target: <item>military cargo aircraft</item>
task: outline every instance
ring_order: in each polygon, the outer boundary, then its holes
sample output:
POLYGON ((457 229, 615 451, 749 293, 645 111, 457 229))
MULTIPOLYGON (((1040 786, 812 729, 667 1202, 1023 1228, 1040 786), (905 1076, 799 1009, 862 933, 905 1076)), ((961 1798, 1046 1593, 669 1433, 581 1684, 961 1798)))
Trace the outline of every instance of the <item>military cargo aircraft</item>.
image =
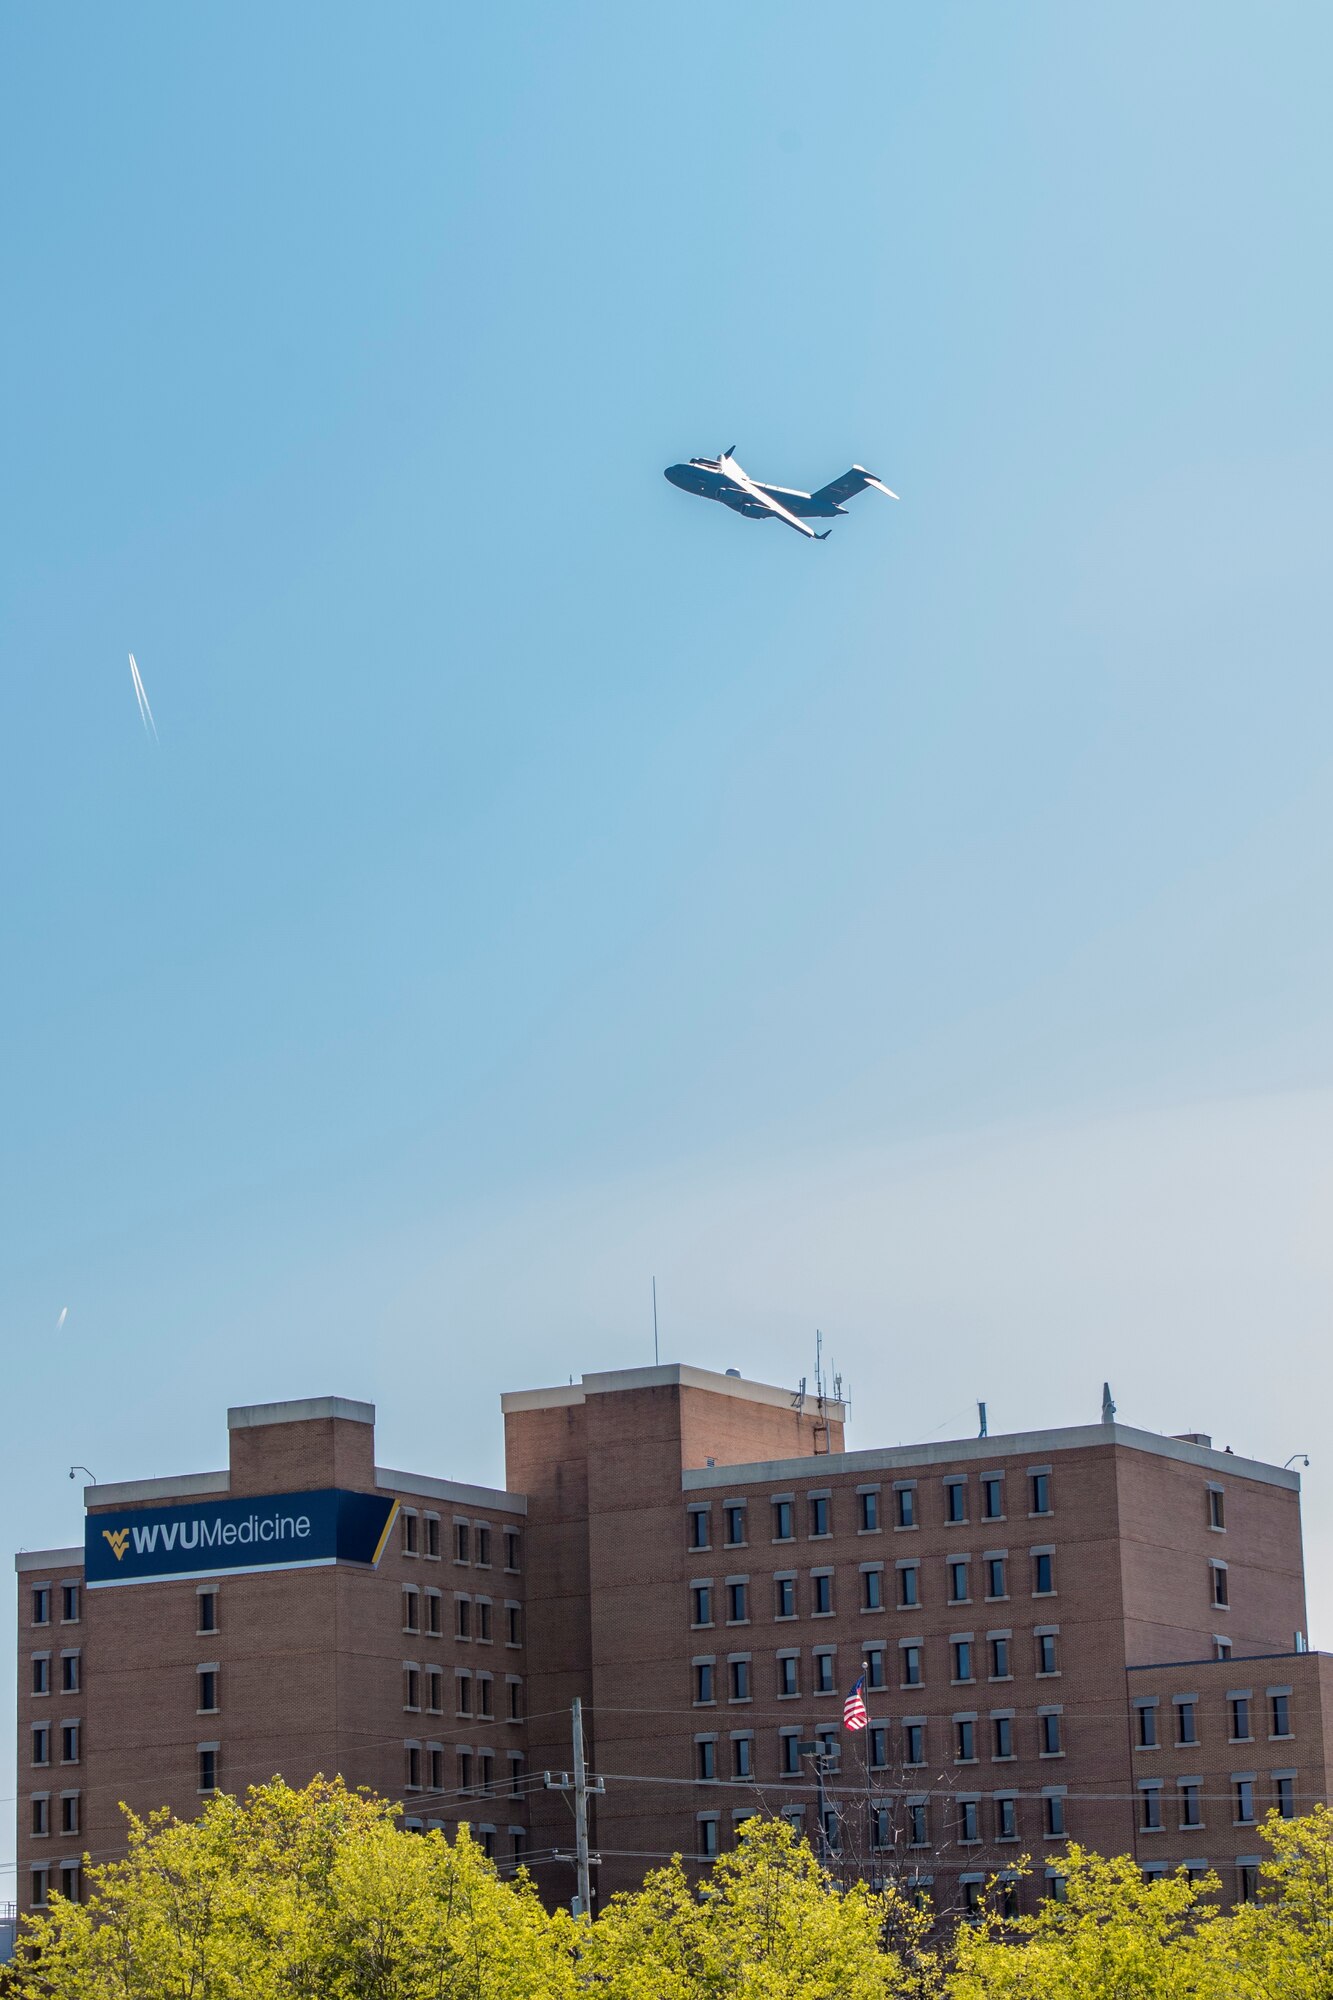
POLYGON ((759 483, 748 474, 733 457, 734 446, 714 460, 699 458, 665 468, 665 479, 683 490, 721 503, 749 519, 779 519, 798 532, 812 539, 827 539, 830 530, 819 533, 807 524, 809 518, 828 518, 846 514, 845 502, 870 486, 894 499, 899 498, 877 477, 858 464, 814 493, 759 483))

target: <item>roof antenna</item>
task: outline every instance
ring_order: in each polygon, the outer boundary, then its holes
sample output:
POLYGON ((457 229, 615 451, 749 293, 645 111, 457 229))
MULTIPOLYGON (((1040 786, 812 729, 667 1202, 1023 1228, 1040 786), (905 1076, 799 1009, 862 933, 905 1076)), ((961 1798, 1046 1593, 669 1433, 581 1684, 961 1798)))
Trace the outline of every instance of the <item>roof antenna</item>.
POLYGON ((653 1330, 654 1336, 654 1366, 659 1365, 658 1326, 656 1285, 655 1274, 652 1279, 653 1330))
POLYGON ((978 1401, 977 1405, 979 1420, 979 1426, 978 1437, 983 1439, 988 1436, 988 1427, 987 1406, 985 1401, 978 1401))
POLYGON ((1109 1383, 1103 1382, 1101 1421, 1103 1425, 1110 1425, 1114 1423, 1116 1412, 1116 1405, 1112 1397, 1109 1383))

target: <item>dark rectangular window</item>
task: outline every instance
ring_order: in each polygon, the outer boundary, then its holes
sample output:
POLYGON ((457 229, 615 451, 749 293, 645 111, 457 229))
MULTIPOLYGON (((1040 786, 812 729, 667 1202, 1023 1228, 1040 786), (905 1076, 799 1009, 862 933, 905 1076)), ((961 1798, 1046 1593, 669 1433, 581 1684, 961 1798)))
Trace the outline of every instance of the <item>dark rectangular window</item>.
POLYGON ((910 1722, 903 1725, 904 1761, 909 1766, 921 1766, 925 1760, 925 1725, 920 1722, 910 1722))
POLYGON ((810 1536, 826 1536, 829 1532, 829 1516, 830 1502, 827 1496, 817 1496, 810 1499, 810 1536))
POLYGON ((960 1720, 956 1722, 956 1743, 955 1756, 957 1761, 972 1761, 975 1757, 975 1723, 970 1720, 960 1720))
POLYGON ((402 1545, 404 1553, 415 1555, 418 1551, 418 1517, 414 1510, 404 1510, 401 1515, 402 1533, 402 1545))
POLYGON ((1048 1712, 1040 1716, 1040 1739, 1042 1753, 1051 1755, 1060 1753, 1062 1747, 1061 1738, 1061 1719, 1058 1713, 1048 1712))
POLYGON ((456 1713, 462 1716, 470 1716, 472 1712, 472 1681, 469 1673, 455 1674, 456 1706, 456 1713))
POLYGON ((76 1793, 63 1795, 61 1800, 60 1829, 63 1834, 78 1834, 80 1830, 80 1796, 76 1793))
POLYGON ((508 1570, 518 1571, 520 1566, 520 1536, 518 1530, 506 1530, 505 1535, 505 1565, 508 1570))
MULTIPOLYGON (((212 1669, 200 1670, 197 1677, 198 1709, 205 1712, 215 1711, 218 1707, 218 1673, 212 1669)), ((416 1705, 414 1700, 411 1705, 416 1705)))
POLYGON ((202 1792, 211 1792, 217 1789, 217 1751, 211 1747, 198 1750, 198 1789, 202 1792))
POLYGON ((1225 1528, 1224 1504, 1224 1495, 1221 1489, 1213 1487, 1208 1490, 1209 1514, 1209 1525, 1214 1529, 1221 1530, 1225 1528))
POLYGON ((753 1775, 752 1739, 748 1737, 737 1737, 733 1743, 733 1773, 737 1778, 746 1779, 753 1775))
POLYGON ((966 1518, 966 1483, 960 1480, 948 1481, 945 1486, 946 1508, 946 1521, 952 1524, 964 1522, 966 1518))
POLYGON ((873 1768, 884 1768, 888 1762, 888 1748, 889 1734, 887 1726, 882 1724, 871 1725, 869 1736, 870 1761, 873 1768))
POLYGON ((477 1713, 480 1718, 489 1719, 493 1717, 493 1682, 490 1674, 479 1674, 476 1678, 477 1713))
POLYGON ((729 1599, 729 1618, 731 1622, 748 1622, 747 1585, 743 1582, 735 1582, 728 1585, 729 1599))
POLYGON ((33 1797, 31 1801, 31 1832, 34 1837, 46 1837, 49 1833, 49 1796, 42 1794, 33 1797))
POLYGON ((1241 1696, 1232 1699, 1230 1703, 1231 1728, 1230 1733, 1233 1740, 1249 1740, 1251 1735, 1250 1718, 1250 1705, 1248 1697, 1241 1696))
POLYGON ((716 1775, 715 1758, 715 1743, 711 1740, 705 1740, 696 1744, 697 1760, 697 1777, 703 1781, 713 1781, 716 1775))
MULTIPOLYGON (((476 1636, 479 1642, 488 1643, 492 1640, 492 1606, 490 1600, 478 1599, 476 1603, 477 1627, 476 1636)), ((438 1616, 431 1627, 432 1632, 439 1632, 438 1616)), ((435 1608, 438 1613, 438 1603, 435 1608)))
POLYGON ((794 1534, 792 1501, 780 1500, 773 1503, 773 1519, 774 1531, 773 1538, 780 1541, 791 1540, 794 1534))
POLYGON ((1213 1602, 1216 1607, 1226 1607, 1229 1603, 1228 1570, 1222 1565, 1214 1564, 1212 1568, 1213 1602))
POLYGON ((50 1728, 42 1724, 32 1730, 32 1762, 34 1766, 47 1766, 50 1762, 50 1728))
POLYGON ((1030 1512, 1035 1515, 1045 1515, 1051 1512, 1051 1482, 1049 1473, 1041 1472, 1030 1475, 1030 1512))
POLYGON ((868 1649, 866 1654, 867 1686, 872 1689, 881 1689, 886 1686, 883 1648, 873 1647, 868 1649))
POLYGON ((1183 1783, 1179 1789, 1180 1811, 1180 1823, 1182 1830, 1195 1828, 1201 1825, 1200 1812, 1200 1785, 1196 1783, 1183 1783))
POLYGON ((992 1679, 1005 1679, 1010 1677, 1009 1654, 1009 1641, 1007 1637, 997 1636, 990 1640, 991 1658, 991 1666, 990 1670, 992 1679))
POLYGON ((1066 1830, 1064 1797, 1059 1794, 1050 1794, 1045 1801, 1045 1817, 1047 1834, 1054 1836, 1063 1836, 1066 1830))
POLYGON ((792 1655, 783 1655, 778 1662, 778 1691, 780 1695, 787 1696, 795 1695, 799 1692, 798 1681, 798 1660, 792 1655))
POLYGON ((814 1655, 815 1673, 815 1693, 832 1693, 834 1686, 834 1657, 831 1653, 821 1652, 814 1655))
POLYGON ((815 1615, 829 1615, 832 1611, 832 1576, 827 1573, 816 1573, 813 1578, 813 1611, 815 1615))
MULTIPOLYGON (((442 1599, 438 1592, 430 1591, 426 1597, 427 1629, 428 1635, 437 1636, 442 1635, 442 1599)), ((478 1605, 479 1613, 482 1607, 478 1605)))
POLYGON ((438 1559, 440 1554, 439 1518, 430 1514, 424 1519, 426 1556, 438 1559))
POLYGON ((779 1618, 795 1617, 795 1580, 790 1577, 780 1577, 775 1580, 775 1615, 779 1618))
POLYGON ((700 1844, 699 1851, 702 1857, 708 1859, 716 1858, 719 1852, 719 1825, 717 1819, 706 1819, 699 1823, 700 1844))
POLYGON ((746 1542, 746 1508, 741 1505, 729 1505, 725 1510, 726 1538, 729 1545, 740 1545, 746 1542))
POLYGON ((987 1596, 992 1599, 1001 1599, 1007 1596, 1007 1591, 1005 1570, 1006 1566, 1003 1558, 994 1557, 987 1559, 987 1596))
POLYGON ((1155 1707, 1144 1703, 1137 1708, 1138 1728, 1138 1735, 1137 1739, 1139 1747, 1156 1747, 1158 1743, 1157 1722, 1157 1713, 1155 1707))
POLYGON ((998 1475, 987 1475, 982 1480, 983 1517, 987 1519, 999 1519, 1004 1517, 1004 1501, 1003 1478, 998 1475))
POLYGON ((963 1561, 953 1561, 948 1564, 950 1601, 955 1603, 968 1601, 970 1594, 968 1572, 968 1564, 963 1561))
POLYGON ((428 1707, 431 1712, 440 1713, 443 1707, 443 1673, 438 1669, 429 1669, 427 1676, 427 1693, 428 1707))
POLYGON ((919 1571, 916 1563, 902 1566, 898 1571, 898 1604, 905 1607, 916 1606, 919 1602, 919 1571))
POLYGON ((877 1492, 867 1492, 859 1495, 860 1526, 862 1531, 872 1531, 879 1529, 879 1496, 877 1492))
POLYGON ((522 1638, 521 1607, 516 1604, 506 1605, 506 1621, 507 1645, 516 1646, 521 1644, 522 1638))
POLYGON ((61 1729, 61 1761, 67 1763, 78 1763, 80 1753, 80 1731, 78 1723, 64 1724, 61 1729))
POLYGON ((692 1621, 696 1626, 712 1624, 711 1589, 705 1585, 699 1585, 692 1588, 692 1621))
POLYGON ((1161 1799, 1160 1786, 1154 1785, 1144 1788, 1141 1794, 1141 1826, 1146 1830, 1160 1830, 1162 1826, 1161 1799))
POLYGON ((1284 1693, 1276 1693, 1270 1697, 1270 1733, 1277 1738, 1291 1735, 1289 1697, 1284 1693))
POLYGON ((75 1861, 61 1863, 59 1872, 60 1892, 69 1902, 76 1903, 81 1900, 81 1864, 75 1861))
POLYGON ((957 1682, 971 1681, 973 1677, 972 1670, 972 1650, 970 1641, 962 1640, 953 1642, 953 1679, 957 1682))
POLYGON ((873 1849, 885 1849, 891 1844, 892 1836, 889 1811, 885 1806, 872 1804, 869 1810, 870 1844, 873 1849))
POLYGON ((784 1775, 794 1775, 800 1771, 799 1738, 793 1735, 784 1735, 780 1738, 781 1754, 781 1770, 784 1775))
POLYGON ((1042 1633, 1037 1635, 1037 1670, 1038 1674, 1051 1675, 1058 1671, 1057 1665, 1056 1636, 1051 1633, 1042 1633))
POLYGON ((965 1843, 975 1842, 979 1839, 978 1806, 976 1801, 966 1800, 960 1802, 959 1825, 959 1839, 965 1843))
POLYGON ((490 1566, 490 1554, 491 1532, 489 1527, 483 1524, 478 1524, 475 1529, 475 1563, 480 1566, 490 1566))
POLYGON ((1197 1704, 1192 1700, 1176 1703, 1177 1725, 1177 1743, 1182 1746, 1192 1745, 1198 1743, 1197 1722, 1197 1704))
POLYGON ((1254 1818, 1254 1789, 1252 1780, 1237 1780, 1234 1787, 1235 1809, 1235 1820, 1240 1823, 1251 1823, 1254 1818))
POLYGON ((439 1792, 444 1789, 444 1752, 441 1746, 431 1746, 428 1751, 428 1780, 431 1791, 439 1792))
POLYGON ((471 1791, 473 1782, 473 1761, 471 1752, 461 1749, 457 1754, 457 1767, 458 1789, 464 1792, 471 1791))
POLYGON ((748 1660, 741 1659, 730 1662, 730 1677, 731 1697, 733 1701, 748 1700, 750 1696, 750 1664, 748 1660))
POLYGON ((1017 1824, 1016 1801, 1013 1797, 1002 1797, 996 1800, 996 1835, 998 1839, 1007 1841, 1017 1839, 1017 1824))
POLYGON ((199 1592, 197 1596, 197 1631, 202 1634, 218 1631, 218 1613, 217 1592, 213 1590, 199 1592))
POLYGON ((877 1569, 863 1572, 862 1582, 863 1588, 863 1608, 870 1610, 878 1610, 882 1608, 881 1582, 881 1574, 877 1569))
POLYGON ((508 1719, 512 1721, 520 1721, 523 1717, 523 1690, 521 1682, 512 1679, 508 1684, 508 1719))
POLYGON ((45 1585, 33 1586, 31 1598, 31 1622, 35 1625, 47 1625, 50 1621, 50 1603, 51 1595, 49 1587, 45 1585))
MULTIPOLYGON (((471 1619, 471 1600, 461 1597, 455 1600, 455 1635, 461 1639, 470 1638, 472 1626, 471 1619)), ((417 1627, 414 1621, 409 1629, 416 1631, 417 1627)))
POLYGON ((1280 1774, 1275 1780, 1275 1792, 1276 1810, 1282 1819, 1292 1819, 1295 1815, 1294 1777, 1280 1774))
POLYGON ((33 1655, 31 1663, 31 1690, 34 1695, 47 1695, 50 1691, 50 1657, 46 1654, 33 1655))
POLYGON ((901 1648, 902 1670, 902 1686, 920 1686, 922 1678, 922 1648, 917 1645, 909 1645, 901 1648))
POLYGON ((67 1583, 62 1586, 61 1594, 62 1600, 62 1622, 77 1622, 79 1618, 79 1586, 73 1583, 67 1583))
POLYGON ((1053 1572, 1053 1557, 1048 1551, 1034 1555, 1034 1571, 1033 1590, 1034 1594, 1050 1594, 1054 1591, 1053 1572))
POLYGON ((896 1489, 895 1502, 896 1525, 905 1528, 914 1527, 916 1523, 916 1491, 910 1487, 896 1489))
POLYGON ((1251 1903, 1257 1899, 1259 1890, 1259 1867, 1251 1863, 1237 1865, 1238 1902, 1251 1903))
POLYGON ((923 1803, 914 1803, 908 1807, 908 1818, 910 1845, 923 1846, 928 1843, 928 1819, 927 1806, 923 1803))
POLYGON ((470 1561, 470 1532, 469 1523, 457 1521, 454 1525, 455 1559, 462 1564, 470 1561))
POLYGON ((403 1598, 403 1621, 404 1629, 410 1632, 417 1632, 419 1628, 419 1597, 416 1589, 405 1589, 402 1594, 403 1598))
POLYGON ((710 1536, 709 1515, 707 1510, 697 1509, 691 1511, 689 1516, 690 1532, 690 1547, 697 1549, 707 1548, 710 1544, 710 1536))
POLYGON ((997 1758, 1009 1758, 1013 1756, 1012 1717, 1007 1716, 995 1716, 993 1720, 994 1744, 993 1755, 997 1758))

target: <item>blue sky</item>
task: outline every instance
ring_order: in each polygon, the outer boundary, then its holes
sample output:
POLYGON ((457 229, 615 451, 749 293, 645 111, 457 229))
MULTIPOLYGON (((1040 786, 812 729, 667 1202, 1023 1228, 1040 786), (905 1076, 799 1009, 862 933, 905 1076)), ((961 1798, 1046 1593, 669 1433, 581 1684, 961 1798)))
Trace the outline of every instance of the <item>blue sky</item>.
MULTIPOLYGON (((109 1479, 220 1463, 227 1403, 332 1391, 377 1399, 386 1462, 498 1480, 500 1389, 648 1358, 650 1274, 659 1275, 664 1354, 788 1380, 809 1369, 817 1323, 854 1386, 857 1442, 964 1432, 980 1395, 996 1428, 1095 1418, 1108 1374, 1124 1419, 1277 1457, 1316 1445, 1307 1411, 1327 1391, 1333 1131, 1330 547, 1329 10, 1212 4, 625 7, 9 9, 0 32, 0 158, 6 186, 1 634, 10 702, 0 781, 4 908, 1 1324, 8 1360, 0 1503, 14 1547, 76 1537, 75 1458, 109 1479), (860 459, 904 496, 865 495, 821 546, 687 499, 660 478, 667 462, 732 444, 759 477, 813 487, 860 459), (162 737, 145 743, 128 677, 135 651, 162 737)), ((1315 1641, 1333 1642, 1333 1512, 1317 1451, 1306 1491, 1315 1641)))

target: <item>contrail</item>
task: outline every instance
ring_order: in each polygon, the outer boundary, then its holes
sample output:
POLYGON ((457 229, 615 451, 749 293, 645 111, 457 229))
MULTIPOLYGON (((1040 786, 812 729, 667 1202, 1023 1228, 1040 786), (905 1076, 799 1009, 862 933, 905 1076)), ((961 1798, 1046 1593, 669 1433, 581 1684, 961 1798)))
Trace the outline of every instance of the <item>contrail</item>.
POLYGON ((59 1333, 63 1327, 68 1313, 68 1308, 67 1306, 62 1309, 57 1322, 56 1332, 59 1333))
POLYGON ((146 734, 150 732, 155 743, 159 740, 151 710, 134 654, 129 653, 129 660, 134 688, 146 734))

